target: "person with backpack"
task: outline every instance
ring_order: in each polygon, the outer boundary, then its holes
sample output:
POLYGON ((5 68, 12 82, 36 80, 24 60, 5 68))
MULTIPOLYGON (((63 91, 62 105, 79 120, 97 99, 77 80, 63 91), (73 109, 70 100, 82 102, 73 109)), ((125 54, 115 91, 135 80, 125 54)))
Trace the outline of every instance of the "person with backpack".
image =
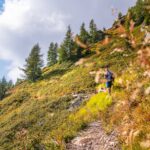
POLYGON ((108 92, 111 96, 111 89, 114 81, 114 77, 113 73, 109 70, 109 66, 106 66, 106 71, 105 75, 106 83, 106 87, 108 90, 108 92))

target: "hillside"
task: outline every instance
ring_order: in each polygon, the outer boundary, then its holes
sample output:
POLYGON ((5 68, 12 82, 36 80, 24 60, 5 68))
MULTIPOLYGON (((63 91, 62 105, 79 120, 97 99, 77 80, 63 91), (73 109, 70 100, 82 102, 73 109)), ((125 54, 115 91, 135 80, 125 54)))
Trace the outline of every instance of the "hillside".
POLYGON ((47 67, 43 69, 42 78, 33 84, 25 81, 14 87, 6 98, 0 102, 0 150, 53 150, 66 149, 66 145, 72 141, 83 129, 86 129, 89 124, 100 121, 100 126, 107 136, 116 130, 117 134, 116 137, 121 148, 120 149, 126 150, 130 149, 137 150, 146 150, 150 149, 150 76, 150 61, 150 48, 149 37, 145 36, 150 30, 149 26, 144 28, 141 24, 136 26, 133 30, 132 34, 127 34, 124 25, 120 26, 113 25, 113 27, 105 31, 105 39, 90 46, 91 53, 77 62, 75 63, 70 61, 60 64, 58 63, 51 67, 47 67), (112 95, 108 96, 107 92, 96 93, 96 89, 101 86, 104 86, 104 81, 102 77, 104 72, 104 67, 109 64, 115 75, 115 82, 113 88, 112 95), (100 77, 100 85, 94 82, 98 73, 100 77))

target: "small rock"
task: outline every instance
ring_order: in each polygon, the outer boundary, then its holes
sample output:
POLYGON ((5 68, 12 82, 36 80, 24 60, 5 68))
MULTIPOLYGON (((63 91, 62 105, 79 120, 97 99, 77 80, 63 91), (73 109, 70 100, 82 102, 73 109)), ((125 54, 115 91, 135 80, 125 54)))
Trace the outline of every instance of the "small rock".
POLYGON ((143 83, 137 83, 137 87, 140 88, 143 86, 143 83))
POLYGON ((79 134, 76 138, 71 141, 71 143, 68 143, 67 150, 120 150, 119 145, 118 146, 119 142, 117 140, 115 132, 109 135, 108 136, 102 128, 101 123, 102 122, 93 122, 95 123, 91 123, 88 128, 79 134), (114 136, 111 135, 114 134, 114 136))
POLYGON ((123 52, 125 50, 121 48, 116 48, 109 54, 112 54, 116 52, 123 52))
POLYGON ((146 95, 150 95, 150 87, 148 87, 147 89, 146 87, 145 94, 146 95))
POLYGON ((122 85, 123 83, 123 79, 119 78, 118 81, 118 83, 122 85))
POLYGON ((96 71, 92 71, 88 73, 91 75, 95 75, 96 73, 96 71))
POLYGON ((72 111, 76 108, 78 108, 81 104, 82 103, 87 100, 89 99, 90 95, 90 94, 85 93, 87 94, 81 93, 74 93, 72 94, 73 100, 71 102, 68 110, 71 111, 72 111))
POLYGON ((147 139, 149 139, 150 141, 150 134, 148 134, 146 135, 147 139))
POLYGON ((145 140, 147 141, 140 142, 140 146, 143 148, 150 148, 150 140, 145 140))
POLYGON ((150 71, 145 71, 143 75, 146 76, 150 77, 150 71))
POLYGON ((130 55, 126 54, 123 54, 124 57, 128 57, 130 55))
POLYGON ((130 98, 132 99, 130 100, 136 100, 137 97, 140 91, 141 90, 137 89, 135 90, 134 90, 130 98))
POLYGON ((138 130, 134 132, 133 135, 133 139, 134 139, 140 134, 140 130, 138 130))
POLYGON ((79 66, 86 62, 86 59, 85 58, 81 58, 80 60, 75 63, 75 66, 79 66))
POLYGON ((145 37, 143 45, 144 44, 150 43, 150 32, 146 31, 145 36, 145 37))
POLYGON ((127 34, 122 34, 119 36, 123 38, 127 37, 127 34))

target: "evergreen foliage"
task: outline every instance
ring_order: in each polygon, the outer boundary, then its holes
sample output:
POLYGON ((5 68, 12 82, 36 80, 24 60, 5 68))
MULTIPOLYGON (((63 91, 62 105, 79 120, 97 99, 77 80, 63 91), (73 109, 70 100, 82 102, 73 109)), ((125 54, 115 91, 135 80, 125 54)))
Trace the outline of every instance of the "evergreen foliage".
POLYGON ((98 36, 97 31, 97 27, 93 19, 90 21, 90 27, 89 25, 90 31, 90 42, 92 43, 96 42, 98 37, 96 36, 98 36))
POLYGON ((132 18, 136 23, 136 25, 140 25, 141 23, 145 22, 146 25, 149 25, 150 23, 150 16, 149 11, 150 10, 146 9, 147 3, 147 1, 139 0, 137 0, 136 5, 130 9, 129 8, 130 15, 131 13, 132 18))
POLYGON ((6 92, 11 88, 13 87, 13 83, 12 80, 11 80, 7 82, 7 81, 4 76, 0 81, 0 100, 1 100, 6 96, 6 92))
POLYGON ((7 83, 8 90, 9 89, 13 87, 13 81, 11 80, 10 79, 7 83))
MULTIPOLYGON (((81 41, 81 42, 85 44, 89 44, 90 40, 89 42, 90 36, 88 32, 85 28, 85 23, 82 23, 81 27, 80 28, 80 33, 81 34, 77 35, 81 41)), ((77 49, 76 53, 77 57, 76 55, 77 59, 78 59, 82 57, 83 49, 82 47, 78 46, 75 48, 77 49)))
POLYGON ((89 39, 89 34, 87 30, 85 28, 85 23, 82 23, 82 24, 80 28, 80 35, 79 36, 82 42, 86 44, 87 44, 87 43, 89 39))
POLYGON ((89 30, 90 38, 90 43, 93 43, 98 42, 98 41, 103 39, 104 37, 104 33, 102 31, 98 31, 97 28, 97 27, 93 19, 90 21, 90 27, 89 25, 90 31, 89 30))
POLYGON ((79 47, 78 45, 77 47, 77 57, 78 59, 82 57, 82 54, 83 48, 79 47))
POLYGON ((41 69, 43 65, 43 62, 41 58, 42 56, 40 53, 40 48, 38 44, 36 44, 32 49, 30 54, 29 55, 29 56, 26 60, 25 68, 21 70, 25 71, 24 72, 27 80, 34 82, 41 77, 42 73, 41 69))
POLYGON ((119 21, 122 17, 123 16, 121 12, 120 13, 119 11, 118 16, 119 21))
POLYGON ((57 53, 58 45, 56 42, 54 45, 53 41, 51 44, 50 42, 50 46, 48 51, 48 55, 47 62, 48 60, 47 65, 50 66, 51 66, 57 63, 57 53))
POLYGON ((18 78, 17 79, 17 80, 15 84, 16 86, 20 84, 25 80, 18 78))
POLYGON ((0 100, 2 100, 5 96, 7 89, 7 82, 4 76, 0 82, 0 100))
POLYGON ((59 58, 59 62, 68 61, 66 60, 71 60, 73 56, 74 42, 72 37, 72 33, 71 28, 72 27, 68 26, 68 30, 67 30, 65 38, 59 49, 58 54, 59 58))
POLYGON ((58 59, 59 63, 61 63, 68 60, 67 52, 63 44, 62 44, 58 50, 59 61, 58 59))

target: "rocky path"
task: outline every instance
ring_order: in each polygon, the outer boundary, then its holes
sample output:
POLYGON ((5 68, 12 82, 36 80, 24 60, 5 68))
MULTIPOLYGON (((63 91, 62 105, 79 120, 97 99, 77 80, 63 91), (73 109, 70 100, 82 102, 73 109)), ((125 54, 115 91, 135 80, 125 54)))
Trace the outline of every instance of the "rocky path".
POLYGON ((101 122, 93 122, 95 123, 91 123, 86 130, 82 131, 78 136, 69 143, 67 145, 66 149, 69 150, 121 150, 121 147, 120 149, 118 141, 116 135, 116 134, 117 133, 113 132, 108 135, 102 128, 102 126, 101 122))

